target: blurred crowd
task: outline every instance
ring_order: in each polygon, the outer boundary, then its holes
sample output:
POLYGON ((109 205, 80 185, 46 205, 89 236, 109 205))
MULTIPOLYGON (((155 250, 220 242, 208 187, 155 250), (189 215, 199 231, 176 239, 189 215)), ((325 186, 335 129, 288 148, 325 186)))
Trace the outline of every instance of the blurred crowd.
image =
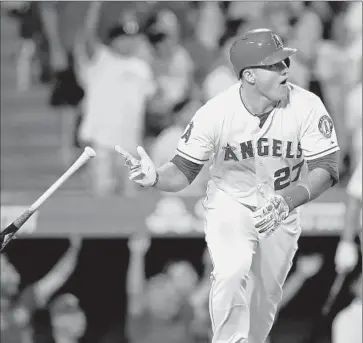
MULTIPOLYGON (((64 1, 36 2, 18 1, 14 2, 2 2, 2 8, 19 23, 19 33, 23 42, 16 53, 18 90, 24 91, 37 82, 46 84, 49 90, 49 104, 59 118, 61 141, 61 157, 67 165, 84 145, 91 145, 97 150, 98 158, 94 160, 90 173, 94 192, 99 195, 118 193, 133 195, 136 191, 135 186, 119 177, 120 170, 117 166, 120 162, 113 150, 116 143, 135 154, 136 145, 145 146, 157 166, 172 158, 178 140, 190 119, 201 105, 237 81, 228 58, 228 49, 235 36, 249 29, 264 27, 273 29, 281 35, 285 44, 300 49, 291 62, 290 81, 315 93, 321 97, 335 123, 341 150, 340 168, 342 179, 350 173, 361 157, 362 77, 362 2, 244 2, 236 1, 214 2, 170 2, 166 1, 132 2, 78 2, 64 1), (34 64, 38 66, 38 75, 32 75, 34 64)), ((203 191, 208 177, 205 171, 186 192, 198 193, 203 191)))
MULTIPOLYGON (((76 295, 62 289, 77 268, 80 252, 83 246, 82 241, 77 235, 69 238, 69 247, 45 276, 41 276, 34 282, 22 283, 21 276, 5 253, 0 255, 1 263, 1 325, 0 329, 1 341, 5 343, 160 343, 211 343, 212 326, 209 311, 210 278, 212 277, 213 266, 207 249, 202 253, 200 270, 187 260, 168 260, 160 271, 147 277, 146 264, 152 241, 147 234, 136 233, 128 239, 129 259, 125 280, 121 280, 126 284, 126 308, 125 320, 109 323, 107 330, 95 335, 95 330, 90 327, 84 307, 76 295)), ((350 302, 335 318, 332 328, 332 343, 347 343, 346 338, 350 335, 349 343, 361 342, 362 282, 361 276, 355 276, 350 285, 350 302)), ((315 276, 320 270, 324 261, 320 254, 299 254, 284 286, 282 299, 279 306, 279 311, 283 310, 302 288, 306 282, 315 276)), ((293 339, 304 337, 307 333, 297 332, 293 339)), ((272 335, 268 343, 281 342, 272 335)), ((78 280, 82 287, 94 287, 78 280)), ((94 297, 101 296, 95 289, 94 297)), ((343 268, 338 263, 336 268, 343 268)))
MULTIPOLYGON (((335 123, 341 150, 340 170, 342 179, 352 173, 362 161, 362 2, 296 2, 244 2, 240 1, 208 2, 191 1, 185 2, 152 1, 144 2, 3 1, 0 8, 18 22, 21 42, 15 49, 17 89, 22 93, 41 83, 49 92, 48 105, 56 116, 61 139, 60 156, 67 166, 86 144, 94 147, 99 157, 91 162, 89 172, 95 194, 101 196, 117 193, 133 196, 138 190, 122 173, 114 147, 116 143, 135 155, 137 145, 144 145, 157 167, 172 158, 178 141, 190 119, 201 105, 237 81, 228 57, 228 49, 235 36, 249 29, 264 27, 276 30, 283 38, 285 45, 298 48, 299 52, 291 60, 290 81, 315 93, 321 97, 335 123)), ((129 239, 130 257, 126 281, 127 315, 125 330, 117 322, 115 332, 109 332, 99 343, 127 342, 132 343, 210 343, 211 326, 208 309, 208 300, 212 264, 207 249, 201 257, 204 270, 199 274, 188 261, 170 261, 161 272, 147 279, 145 275, 145 259, 151 243, 149 236, 135 235, 129 239)), ((57 292, 75 270, 82 242, 78 237, 71 237, 69 249, 49 273, 31 285, 20 288, 20 275, 6 255, 1 254, 1 341, 5 343, 62 343, 91 342, 81 338, 87 331, 87 315, 74 294, 57 292), (49 319, 38 322, 34 314, 45 310, 49 319)), ((352 285, 353 302, 337 316, 333 326, 333 343, 355 343, 361 321, 362 303, 361 298, 362 282, 361 277, 352 285), (347 338, 347 332, 355 336, 347 338)), ((320 255, 300 256, 285 285, 281 309, 289 302, 308 279, 318 273, 323 262, 320 255)), ((351 271, 358 261, 351 247, 339 246, 336 263, 338 272, 351 271)), ((196 180, 185 192, 189 194, 202 194, 208 177, 206 165, 196 180)), ((361 169, 356 184, 351 190, 361 189, 361 169)))

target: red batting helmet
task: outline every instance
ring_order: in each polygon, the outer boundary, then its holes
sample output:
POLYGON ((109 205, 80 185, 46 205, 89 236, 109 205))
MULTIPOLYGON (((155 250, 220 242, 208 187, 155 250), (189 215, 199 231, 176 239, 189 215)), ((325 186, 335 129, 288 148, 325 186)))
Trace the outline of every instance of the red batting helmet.
POLYGON ((267 29, 255 29, 247 32, 242 36, 237 39, 231 47, 230 52, 230 59, 239 80, 241 77, 241 72, 246 68, 250 67, 267 66, 272 65, 285 60, 288 60, 291 55, 297 52, 297 49, 289 48, 285 48, 281 39, 280 36, 271 30, 267 29))

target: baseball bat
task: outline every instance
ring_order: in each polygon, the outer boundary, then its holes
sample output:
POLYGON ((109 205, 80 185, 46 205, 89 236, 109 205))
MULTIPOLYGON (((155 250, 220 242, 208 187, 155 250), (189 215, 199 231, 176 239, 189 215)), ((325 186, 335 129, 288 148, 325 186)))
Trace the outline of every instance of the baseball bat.
POLYGON ((66 172, 53 183, 45 192, 18 217, 0 233, 0 241, 1 245, 0 252, 1 253, 9 242, 13 239, 15 234, 51 195, 70 177, 86 163, 92 158, 96 156, 95 152, 91 147, 86 147, 84 151, 80 156, 69 168, 66 172))
POLYGON ((320 337, 320 335, 322 332, 328 325, 327 319, 331 311, 333 305, 339 294, 341 290, 347 275, 347 273, 339 273, 335 278, 333 283, 329 291, 328 296, 323 305, 320 316, 314 325, 310 335, 306 342, 307 343, 316 343, 320 337))

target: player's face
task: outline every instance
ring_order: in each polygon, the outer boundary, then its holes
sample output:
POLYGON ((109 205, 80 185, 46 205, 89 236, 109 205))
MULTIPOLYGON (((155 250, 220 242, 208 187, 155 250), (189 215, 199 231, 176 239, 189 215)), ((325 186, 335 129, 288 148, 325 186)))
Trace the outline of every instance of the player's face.
POLYGON ((73 313, 68 314, 56 315, 52 320, 52 324, 55 330, 62 336, 70 337, 78 339, 84 335, 86 328, 86 318, 84 312, 80 310, 73 313))
POLYGON ((162 282, 150 282, 148 286, 147 299, 147 305, 148 309, 152 315, 160 319, 169 320, 175 317, 179 313, 181 306, 181 298, 179 294, 175 288, 173 283, 169 280, 166 279, 162 282))
POLYGON ((278 101, 283 100, 287 97, 288 91, 287 81, 288 75, 288 68, 285 62, 283 61, 273 65, 259 68, 252 69, 255 77, 255 83, 256 87, 261 94, 267 98, 272 101, 278 101))
POLYGON ((20 276, 13 265, 10 262, 4 255, 1 255, 1 260, 0 258, 1 263, 0 268, 1 275, 0 279, 1 283, 1 289, 0 289, 2 298, 3 297, 9 297, 13 296, 18 292, 18 288, 20 280, 20 276))

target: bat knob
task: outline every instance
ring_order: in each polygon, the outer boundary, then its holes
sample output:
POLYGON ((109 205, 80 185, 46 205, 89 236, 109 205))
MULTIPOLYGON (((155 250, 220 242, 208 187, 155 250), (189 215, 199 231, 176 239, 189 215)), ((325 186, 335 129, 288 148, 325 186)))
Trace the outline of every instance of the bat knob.
POLYGON ((88 146, 87 146, 84 151, 85 151, 85 152, 88 156, 92 158, 96 156, 96 154, 95 150, 88 146))

